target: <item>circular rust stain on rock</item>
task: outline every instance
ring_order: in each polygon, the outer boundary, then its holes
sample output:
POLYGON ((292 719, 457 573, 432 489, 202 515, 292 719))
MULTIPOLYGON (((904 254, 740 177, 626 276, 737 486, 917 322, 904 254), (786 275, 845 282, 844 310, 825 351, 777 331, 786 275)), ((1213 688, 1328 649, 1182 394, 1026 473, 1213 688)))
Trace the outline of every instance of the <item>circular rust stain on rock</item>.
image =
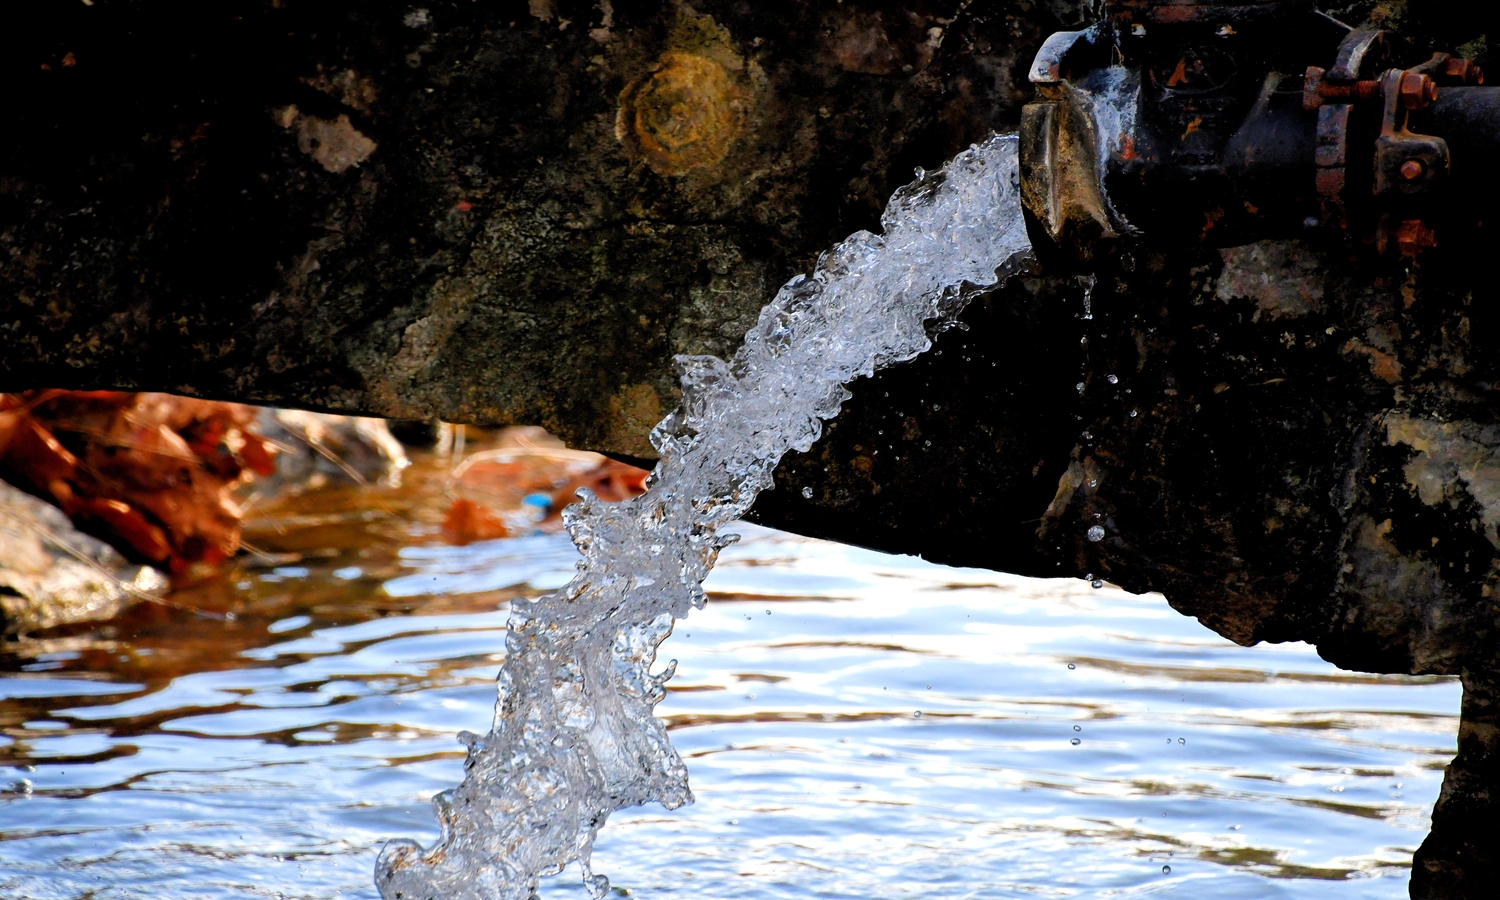
POLYGON ((725 157, 737 135, 742 105, 739 92, 723 65, 705 57, 680 51, 664 52, 651 75, 634 83, 622 93, 616 133, 624 143, 634 147, 653 170, 664 175, 679 175, 717 163, 725 157))

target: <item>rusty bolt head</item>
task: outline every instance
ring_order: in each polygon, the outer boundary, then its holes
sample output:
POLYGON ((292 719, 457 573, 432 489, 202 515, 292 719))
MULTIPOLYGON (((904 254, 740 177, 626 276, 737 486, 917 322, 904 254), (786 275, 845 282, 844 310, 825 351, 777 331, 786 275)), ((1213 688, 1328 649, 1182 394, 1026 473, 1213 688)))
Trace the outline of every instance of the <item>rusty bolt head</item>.
POLYGON ((1413 158, 1403 162, 1399 169, 1399 173, 1401 178, 1406 181, 1414 181, 1421 178, 1426 172, 1426 166, 1421 160, 1413 158))
POLYGON ((1408 72, 1401 75, 1398 90, 1402 107, 1408 109, 1423 109, 1437 98, 1437 86, 1435 81, 1426 75, 1408 72))

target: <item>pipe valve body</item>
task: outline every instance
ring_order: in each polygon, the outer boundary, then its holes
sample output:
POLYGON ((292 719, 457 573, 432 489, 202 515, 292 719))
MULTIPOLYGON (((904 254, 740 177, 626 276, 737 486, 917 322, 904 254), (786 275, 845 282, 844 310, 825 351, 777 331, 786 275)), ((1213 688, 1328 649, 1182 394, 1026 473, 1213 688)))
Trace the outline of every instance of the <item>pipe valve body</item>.
POLYGON ((1410 68, 1392 67, 1382 31, 1351 28, 1297 0, 1186 2, 1182 0, 1108 0, 1102 20, 1085 30, 1052 34, 1040 51, 1029 73, 1038 97, 1022 111, 1021 156, 1024 201, 1035 227, 1080 260, 1093 257, 1096 242, 1136 232, 1171 241, 1230 246, 1326 228, 1375 242, 1384 251, 1414 255, 1436 243, 1437 222, 1451 222, 1460 197, 1489 189, 1485 158, 1500 148, 1500 91, 1480 87, 1484 74, 1469 61, 1441 53, 1410 68))

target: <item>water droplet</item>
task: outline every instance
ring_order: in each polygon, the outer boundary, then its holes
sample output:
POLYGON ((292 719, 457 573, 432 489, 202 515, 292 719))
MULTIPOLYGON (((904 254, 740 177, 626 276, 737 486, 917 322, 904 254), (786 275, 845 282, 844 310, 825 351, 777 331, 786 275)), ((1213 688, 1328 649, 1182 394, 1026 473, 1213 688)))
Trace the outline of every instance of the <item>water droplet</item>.
POLYGON ((728 824, 732 826, 737 826, 740 822, 736 819, 728 819, 728 824))
POLYGON ((1139 415, 1137 410, 1131 410, 1129 414, 1129 418, 1135 418, 1139 415))
POLYGON ((768 616, 772 614, 771 610, 766 610, 765 613, 768 616))
POLYGON ((1075 386, 1077 391, 1082 392, 1085 390, 1085 386, 1084 382, 1078 382, 1075 386))
POLYGON ((1089 528, 1087 532, 1087 537, 1089 541, 1097 543, 1103 540, 1105 536, 1105 529, 1098 525, 1089 528))
POLYGON ((1074 731, 1077 732, 1081 731, 1081 726, 1079 725, 1074 725, 1073 728, 1074 731))
POLYGON ((1181 746, 1181 744, 1185 744, 1185 738, 1178 738, 1178 742, 1181 746))
POLYGON ((17 792, 24 794, 28 794, 32 793, 33 787, 33 782, 29 779, 23 778, 13 783, 13 789, 17 792))
POLYGON ((1076 668, 1076 664, 1070 663, 1066 666, 1070 670, 1075 670, 1076 668))
POLYGON ((922 712, 920 710, 916 710, 913 715, 915 716, 913 717, 920 717, 922 716, 922 712))
POLYGON ((801 492, 802 496, 806 499, 811 499, 813 496, 813 489, 810 487, 804 487, 801 492))
POLYGON ((1081 739, 1076 737, 1071 739, 1070 743, 1075 746, 1076 746, 1081 744, 1081 739))
POLYGON ((1089 431, 1084 431, 1081 436, 1083 440, 1089 441, 1093 439, 1093 434, 1089 431))
POLYGON ((609 879, 603 875, 587 875, 584 880, 584 884, 591 897, 595 900, 601 900, 608 894, 610 886, 609 879))
POLYGON ((1162 874, 1171 874, 1171 869, 1170 865, 1163 865, 1162 870, 1162 874))
POLYGON ((1104 582, 1099 579, 1094 579, 1091 583, 1091 587, 1095 589, 1100 589, 1104 586, 1104 582))
POLYGON ((1118 384, 1119 379, 1116 375, 1112 374, 1107 376, 1107 381, 1111 384, 1118 384))

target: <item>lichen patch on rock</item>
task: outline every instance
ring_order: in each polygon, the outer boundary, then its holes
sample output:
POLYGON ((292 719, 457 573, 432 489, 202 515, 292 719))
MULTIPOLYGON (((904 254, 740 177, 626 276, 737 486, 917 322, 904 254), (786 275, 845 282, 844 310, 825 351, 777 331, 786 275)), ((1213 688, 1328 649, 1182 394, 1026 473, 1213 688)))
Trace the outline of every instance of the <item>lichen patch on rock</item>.
POLYGON ((1445 504, 1455 504, 1466 495, 1478 506, 1485 536, 1495 547, 1500 548, 1500 426, 1461 421, 1444 422, 1392 414, 1385 419, 1388 442, 1392 445, 1406 445, 1417 453, 1403 468, 1407 481, 1426 505, 1435 507, 1445 504))
POLYGON ((1225 266, 1216 286, 1216 298, 1225 302, 1242 297, 1254 300, 1258 306, 1254 320, 1300 317, 1321 311, 1325 290, 1324 259, 1300 241, 1264 241, 1258 243, 1220 250, 1225 266))
POLYGON ((312 157, 324 170, 338 174, 360 165, 376 151, 378 144, 356 129, 347 114, 341 114, 332 121, 301 113, 295 104, 272 111, 273 122, 290 131, 295 125, 299 152, 312 157))
POLYGON ((621 93, 616 120, 616 138, 632 153, 660 175, 675 176, 710 167, 724 159, 742 132, 748 92, 740 81, 746 66, 727 32, 709 17, 683 10, 670 32, 668 49, 661 53, 648 73, 632 81, 621 93))

